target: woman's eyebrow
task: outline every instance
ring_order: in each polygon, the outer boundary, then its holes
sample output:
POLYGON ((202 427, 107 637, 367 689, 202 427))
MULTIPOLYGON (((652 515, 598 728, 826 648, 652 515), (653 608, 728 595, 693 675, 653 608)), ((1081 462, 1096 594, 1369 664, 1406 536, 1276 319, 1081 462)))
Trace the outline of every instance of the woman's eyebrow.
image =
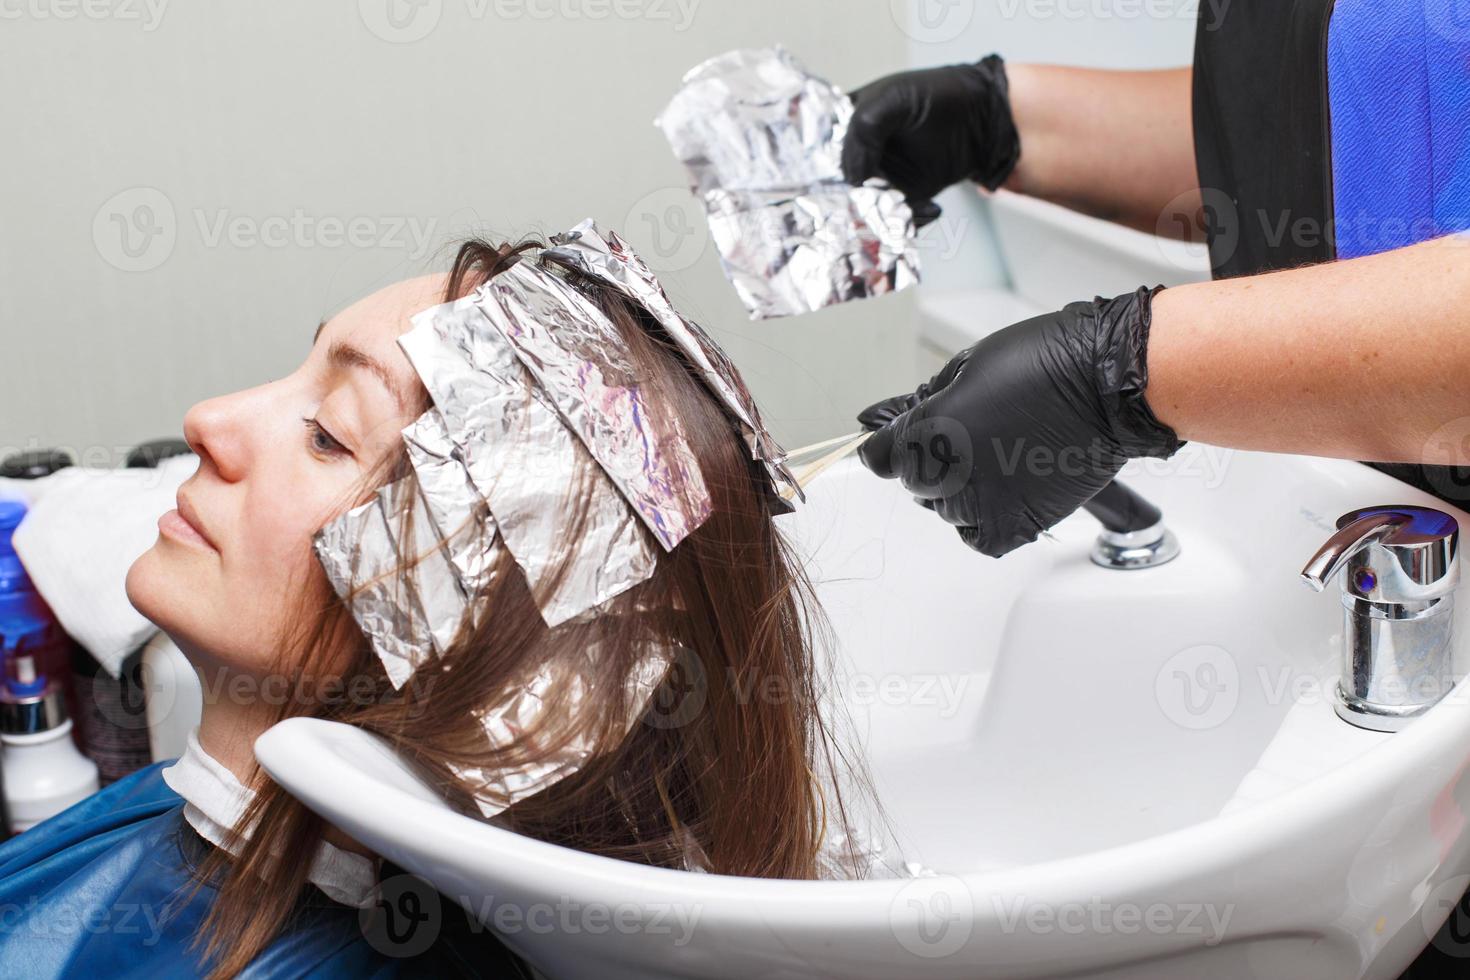
POLYGON ((328 362, 337 369, 362 368, 367 370, 379 380, 394 399, 401 413, 407 414, 410 400, 390 371, 382 362, 360 349, 342 341, 334 341, 328 349, 328 362))

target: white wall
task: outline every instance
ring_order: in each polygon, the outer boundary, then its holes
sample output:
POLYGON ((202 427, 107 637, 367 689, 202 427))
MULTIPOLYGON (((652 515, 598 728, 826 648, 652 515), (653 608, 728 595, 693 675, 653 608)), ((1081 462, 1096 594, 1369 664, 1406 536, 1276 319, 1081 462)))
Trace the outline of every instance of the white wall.
POLYGON ((369 0, 334 2, 177 3, 155 0, 0 0, 0 370, 0 457, 15 448, 66 445, 95 465, 110 465, 139 440, 179 433, 182 415, 194 401, 287 374, 304 358, 317 320, 380 285, 447 262, 453 239, 473 231, 504 237, 560 231, 588 214, 625 233, 664 275, 676 302, 711 329, 741 366, 778 435, 790 447, 852 429, 854 412, 876 398, 913 386, 913 295, 850 304, 797 320, 750 323, 721 274, 680 168, 651 121, 690 65, 728 48, 782 42, 815 71, 848 88, 905 65, 910 43, 889 0, 369 0), (339 241, 345 229, 362 236, 357 244, 339 241))
MULTIPOLYGON (((906 31, 910 39, 908 57, 914 68, 977 60, 995 51, 1008 62, 1032 62, 1118 69, 1149 69, 1190 65, 1197 15, 1203 2, 1207 23, 1232 0, 894 0, 907 12, 906 31)), ((930 291, 1006 285, 1008 276, 996 247, 986 207, 972 188, 955 186, 939 197, 943 215, 924 231, 930 245, 925 252, 925 288, 930 291)))

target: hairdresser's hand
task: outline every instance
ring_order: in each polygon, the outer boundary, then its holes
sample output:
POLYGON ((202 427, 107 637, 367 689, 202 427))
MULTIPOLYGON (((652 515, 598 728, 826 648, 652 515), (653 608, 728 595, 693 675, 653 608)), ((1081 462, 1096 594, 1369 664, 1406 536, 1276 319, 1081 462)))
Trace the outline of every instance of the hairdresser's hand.
POLYGON ((897 479, 957 530, 968 546, 996 558, 1028 542, 1074 511, 1109 483, 1130 457, 1167 457, 1182 445, 1174 431, 1155 417, 1143 395, 1147 383, 1146 350, 1154 290, 1144 289, 1112 299, 1073 303, 1061 310, 1006 327, 959 354, 916 392, 876 403, 857 416, 864 427, 877 431, 858 451, 865 465, 881 477, 897 479))
POLYGON ((1006 180, 1020 156, 1019 139, 1009 106, 1007 81, 1001 57, 992 55, 977 63, 902 72, 883 77, 851 92, 854 110, 842 149, 844 179, 855 185, 877 175, 905 193, 919 226, 940 215, 932 198, 945 188, 968 177, 994 191, 1006 180))

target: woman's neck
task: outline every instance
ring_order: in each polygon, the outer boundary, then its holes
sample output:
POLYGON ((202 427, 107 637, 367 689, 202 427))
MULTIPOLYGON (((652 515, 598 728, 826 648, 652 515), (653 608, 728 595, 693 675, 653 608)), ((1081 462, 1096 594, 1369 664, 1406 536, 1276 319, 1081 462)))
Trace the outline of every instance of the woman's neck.
MULTIPOLYGON (((262 696, 262 686, 254 679, 225 666, 191 659, 202 685, 204 694, 198 738, 203 751, 233 773, 242 785, 249 786, 259 767, 252 749, 256 738, 275 722, 276 706, 262 696), (236 682, 244 676, 249 682, 236 682)), ((338 847, 370 856, 376 856, 372 850, 333 825, 326 824, 324 838, 338 847)))

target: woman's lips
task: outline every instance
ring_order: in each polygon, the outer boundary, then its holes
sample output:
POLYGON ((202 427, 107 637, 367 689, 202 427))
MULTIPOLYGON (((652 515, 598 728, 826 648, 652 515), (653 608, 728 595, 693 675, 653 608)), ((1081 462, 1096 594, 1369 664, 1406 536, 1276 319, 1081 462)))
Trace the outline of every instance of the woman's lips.
POLYGON ((177 509, 171 509, 159 518, 158 525, 161 533, 187 544, 210 551, 216 550, 210 543, 193 525, 189 523, 177 509))

